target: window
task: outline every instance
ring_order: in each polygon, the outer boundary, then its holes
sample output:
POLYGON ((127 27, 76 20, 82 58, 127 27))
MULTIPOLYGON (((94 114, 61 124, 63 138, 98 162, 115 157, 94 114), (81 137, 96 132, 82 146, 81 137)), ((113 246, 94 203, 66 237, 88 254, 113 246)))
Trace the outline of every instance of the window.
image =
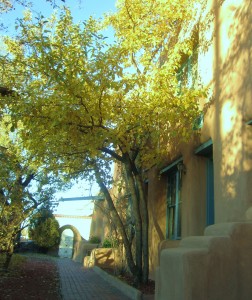
MULTIPOLYGON (((196 47, 191 56, 184 56, 182 59, 184 62, 178 70, 177 74, 178 86, 178 94, 181 95, 183 89, 193 89, 196 87, 198 80, 198 51, 197 47, 196 47)), ((194 120, 193 125, 193 130, 198 130, 202 128, 203 126, 204 118, 204 114, 202 113, 194 120)))
POLYGON ((182 54, 181 61, 181 65, 179 69, 178 68, 177 77, 179 86, 180 93, 183 88, 192 89, 194 88, 197 82, 198 74, 198 54, 199 46, 198 48, 199 42, 199 30, 198 25, 194 24, 192 29, 191 32, 191 40, 192 48, 193 50, 191 55, 186 54, 182 54))
MULTIPOLYGON (((181 197, 180 193, 182 180, 182 175, 183 169, 179 168, 183 163, 182 156, 160 171, 160 174, 167 174, 167 187, 166 210, 166 239, 181 239, 181 197)), ((185 169, 184 172, 185 174, 185 169)))
POLYGON ((196 118, 193 123, 193 130, 198 130, 202 128, 203 127, 204 119, 204 115, 202 112, 199 116, 199 117, 196 118))
POLYGON ((173 171, 169 173, 168 178, 167 199, 167 212, 166 233, 166 238, 169 239, 180 239, 181 237, 181 209, 180 188, 180 175, 178 170, 173 170, 173 171))
POLYGON ((180 92, 184 88, 193 89, 196 84, 197 80, 198 72, 198 53, 197 48, 193 51, 192 55, 183 58, 184 63, 181 66, 178 70, 177 74, 178 84, 180 92))

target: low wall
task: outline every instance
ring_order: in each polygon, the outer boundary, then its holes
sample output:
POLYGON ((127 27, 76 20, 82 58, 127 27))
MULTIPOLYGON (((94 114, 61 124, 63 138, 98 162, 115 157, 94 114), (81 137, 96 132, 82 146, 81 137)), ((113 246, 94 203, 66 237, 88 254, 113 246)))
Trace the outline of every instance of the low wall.
POLYGON ((92 244, 86 241, 79 241, 75 243, 74 248, 73 257, 72 259, 77 262, 83 263, 86 256, 89 256, 92 250, 98 247, 99 244, 92 244))
POLYGON ((156 272, 156 289, 155 300, 161 300, 235 300, 239 299, 248 300, 252 299, 252 287, 251 283, 252 273, 252 261, 251 257, 252 245, 252 222, 245 223, 233 223, 217 224, 207 227, 204 236, 189 237, 182 240, 178 248, 169 249, 165 249, 161 252, 160 265, 156 272))
POLYGON ((120 261, 118 253, 118 250, 113 248, 96 248, 91 251, 91 255, 89 257, 85 257, 84 260, 84 266, 86 267, 90 267, 97 266, 104 269, 104 268, 109 269, 114 269, 118 267, 120 267, 120 261))

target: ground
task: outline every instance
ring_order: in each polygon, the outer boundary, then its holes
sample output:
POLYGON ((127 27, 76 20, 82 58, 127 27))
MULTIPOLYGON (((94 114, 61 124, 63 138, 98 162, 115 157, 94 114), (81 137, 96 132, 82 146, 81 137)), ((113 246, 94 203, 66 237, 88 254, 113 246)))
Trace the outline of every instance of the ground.
MULTIPOLYGON (((152 295, 155 294, 155 283, 153 280, 149 280, 147 284, 139 284, 141 285, 137 287, 142 293, 147 295, 152 294, 152 295)), ((124 274, 122 275, 117 275, 116 277, 122 281, 134 287, 134 283, 133 279, 130 275, 124 274)), ((113 273, 113 271, 108 269, 104 269, 104 271, 108 272, 110 275, 115 276, 113 273)))
MULTIPOLYGON (((41 300, 61 300, 59 277, 55 260, 58 258, 39 254, 31 254, 23 256, 15 255, 8 273, 4 273, 0 271, 0 300, 28 300, 32 299, 41 300)), ((153 281, 150 281, 148 285, 143 285, 138 288, 145 294, 154 294, 155 285, 153 281)), ((130 276, 125 275, 116 277, 130 285, 134 285, 130 276)), ((1 256, 0 258, 0 264, 1 262, 1 256)))
POLYGON ((22 262, 16 267, 11 266, 9 271, 7 274, 1 273, 0 276, 0 299, 3 300, 7 299, 14 300, 21 300, 25 299, 28 300, 32 299, 41 300, 47 299, 48 300, 57 300, 61 299, 60 293, 59 282, 58 276, 57 267, 54 261, 46 256, 40 255, 34 255, 27 257, 24 261, 21 257, 22 262))

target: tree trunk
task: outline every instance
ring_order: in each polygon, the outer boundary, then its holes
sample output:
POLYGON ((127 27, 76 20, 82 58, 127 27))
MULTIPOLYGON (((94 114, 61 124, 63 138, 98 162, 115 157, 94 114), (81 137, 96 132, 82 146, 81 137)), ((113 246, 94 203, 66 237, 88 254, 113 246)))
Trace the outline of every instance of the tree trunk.
POLYGON ((9 268, 9 266, 11 262, 12 257, 14 249, 13 241, 10 241, 9 244, 6 254, 5 261, 3 265, 3 268, 5 272, 7 272, 9 268))
POLYGON ((138 188, 139 191, 140 207, 142 219, 142 224, 143 232, 142 236, 143 250, 143 276, 142 280, 144 284, 148 282, 149 274, 149 242, 148 229, 149 225, 148 206, 146 196, 143 189, 143 181, 141 175, 138 174, 136 177, 136 181, 138 188))
POLYGON ((136 249, 136 265, 139 271, 138 277, 138 281, 142 283, 142 230, 142 223, 140 210, 139 203, 139 196, 136 190, 136 187, 133 172, 132 173, 131 165, 129 161, 125 161, 125 166, 127 178, 128 183, 132 198, 133 214, 134 212, 135 222, 135 229, 136 249))
POLYGON ((127 263, 132 274, 133 274, 134 278, 136 278, 138 274, 138 269, 134 261, 131 249, 131 245, 129 241, 122 221, 114 205, 112 198, 99 173, 99 172, 98 168, 95 168, 95 174, 97 182, 101 190, 105 197, 108 204, 109 209, 113 218, 113 220, 118 228, 122 237, 126 255, 127 263))

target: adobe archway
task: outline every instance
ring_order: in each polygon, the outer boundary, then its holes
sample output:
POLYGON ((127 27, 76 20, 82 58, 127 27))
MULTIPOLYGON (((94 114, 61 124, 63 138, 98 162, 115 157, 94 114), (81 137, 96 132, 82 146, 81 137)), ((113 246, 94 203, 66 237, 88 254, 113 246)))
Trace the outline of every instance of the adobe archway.
POLYGON ((73 233, 73 251, 71 257, 72 255, 71 259, 74 255, 74 252, 76 243, 82 241, 80 240, 84 240, 83 239, 78 230, 75 226, 68 224, 66 225, 65 225, 61 227, 60 227, 59 231, 60 235, 60 239, 61 241, 62 233, 65 231, 63 230, 70 229, 73 233))

